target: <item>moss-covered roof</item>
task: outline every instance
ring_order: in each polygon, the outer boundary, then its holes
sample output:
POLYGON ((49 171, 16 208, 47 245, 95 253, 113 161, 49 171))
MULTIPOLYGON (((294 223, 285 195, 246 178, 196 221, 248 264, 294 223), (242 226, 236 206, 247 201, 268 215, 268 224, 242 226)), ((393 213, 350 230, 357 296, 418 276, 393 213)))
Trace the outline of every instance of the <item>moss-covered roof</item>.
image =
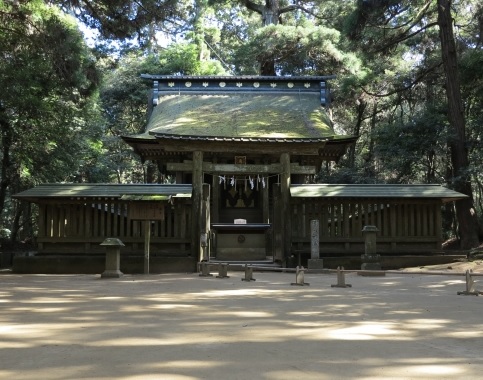
POLYGON ((468 196, 436 184, 340 184, 311 184, 309 185, 291 185, 290 190, 291 196, 295 198, 375 198, 379 199, 394 198, 400 199, 405 198, 436 199, 440 199, 444 202, 454 201, 460 199, 466 198, 468 196))
POLYGON ((216 137, 292 139, 318 139, 335 137, 330 119, 320 104, 320 97, 315 93, 267 94, 253 93, 229 93, 227 94, 181 94, 160 96, 158 105, 154 107, 146 132, 154 136, 165 135, 189 137, 187 136, 197 136, 209 138, 216 137))
POLYGON ((36 202, 40 200, 57 199, 84 199, 95 198, 128 199, 130 195, 132 200, 155 200, 151 198, 160 197, 156 200, 167 199, 174 197, 178 198, 185 197, 191 197, 192 189, 192 185, 188 184, 99 184, 77 183, 71 183, 69 184, 42 184, 38 186, 13 195, 13 198, 27 200, 32 202, 36 202))

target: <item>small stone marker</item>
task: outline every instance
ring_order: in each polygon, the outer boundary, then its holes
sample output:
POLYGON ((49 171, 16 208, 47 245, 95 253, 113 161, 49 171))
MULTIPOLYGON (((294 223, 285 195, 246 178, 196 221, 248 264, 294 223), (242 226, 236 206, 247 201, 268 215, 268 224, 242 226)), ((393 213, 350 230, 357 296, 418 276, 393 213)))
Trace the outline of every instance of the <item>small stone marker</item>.
POLYGON ((323 259, 320 259, 320 247, 319 228, 319 224, 320 226, 319 220, 310 220, 311 236, 311 257, 308 261, 308 269, 323 269, 323 259))
POLYGON ((473 295, 477 296, 482 293, 478 291, 476 291, 474 281, 471 275, 472 271, 471 270, 467 270, 465 274, 466 280, 466 290, 464 291, 457 292, 458 295, 473 295))
POLYGON ((376 236, 378 231, 379 231, 377 227, 372 225, 365 225, 362 231, 364 236, 365 244, 365 253, 361 257, 362 264, 361 265, 361 270, 369 272, 363 273, 358 273, 359 275, 366 276, 385 276, 385 272, 381 271, 380 255, 376 253, 376 236))
POLYGON ((228 268, 228 264, 224 263, 219 263, 218 266, 219 273, 217 277, 216 275, 216 278, 229 278, 228 274, 227 276, 228 268))
POLYGON ((243 280, 241 281, 245 281, 249 282, 252 281, 256 281, 253 277, 253 269, 252 267, 248 267, 248 265, 245 265, 245 277, 241 279, 243 280))
POLYGON ((207 262, 203 262, 199 263, 199 264, 201 272, 199 275, 199 276, 204 277, 209 277, 213 276, 210 272, 209 263, 207 262))
POLYGON ((291 285, 303 286, 307 286, 311 284, 308 283, 305 283, 304 278, 304 274, 305 270, 303 266, 301 267, 297 266, 296 269, 296 281, 295 283, 291 283, 291 285))
POLYGON ((338 267, 337 270, 337 284, 334 284, 330 286, 333 287, 337 287, 341 288, 352 287, 352 285, 350 284, 346 284, 345 282, 345 278, 344 267, 338 267))

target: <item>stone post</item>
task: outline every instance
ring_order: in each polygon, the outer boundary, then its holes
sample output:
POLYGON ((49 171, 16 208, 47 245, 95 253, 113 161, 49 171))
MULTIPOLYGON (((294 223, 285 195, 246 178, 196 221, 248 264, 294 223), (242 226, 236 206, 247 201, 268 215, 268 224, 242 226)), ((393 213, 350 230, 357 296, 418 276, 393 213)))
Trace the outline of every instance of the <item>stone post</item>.
POLYGON ((323 269, 323 261, 320 257, 320 249, 319 226, 319 220, 311 220, 310 222, 311 250, 311 257, 308 261, 308 269, 323 269))
POLYGON ((106 247, 106 262, 105 271, 101 274, 101 278, 120 278, 123 274, 120 270, 120 248, 125 245, 119 239, 115 238, 106 238, 100 245, 106 247))
POLYGON ((362 270, 381 270, 380 255, 376 253, 376 235, 379 230, 376 226, 366 225, 362 231, 364 236, 365 244, 365 253, 361 257, 362 264, 361 267, 362 270))

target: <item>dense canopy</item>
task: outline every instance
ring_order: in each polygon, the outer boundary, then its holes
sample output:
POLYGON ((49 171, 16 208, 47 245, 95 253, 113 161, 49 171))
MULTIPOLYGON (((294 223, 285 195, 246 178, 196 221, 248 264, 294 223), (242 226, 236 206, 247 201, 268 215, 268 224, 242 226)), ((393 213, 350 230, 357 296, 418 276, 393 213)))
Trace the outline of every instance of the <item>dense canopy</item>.
MULTIPOLYGON (((480 169, 483 153, 483 6, 476 0, 400 0, 396 1, 282 0, 143 0, 139 1, 35 0, 31 1, 0 1, 0 83, 3 90, 0 96, 0 207, 3 236, 15 239, 35 236, 34 210, 10 199, 12 194, 43 182, 164 182, 174 180, 161 171, 156 162, 142 162, 122 140, 121 136, 138 135, 146 132, 149 84, 140 78, 141 73, 182 76, 238 76, 242 75, 337 76, 330 83, 333 95, 327 113, 301 97, 298 114, 283 114, 283 108, 271 103, 277 115, 260 112, 266 106, 255 96, 193 96, 190 102, 180 103, 180 98, 174 95, 161 99, 148 130, 155 134, 179 133, 212 136, 214 132, 205 126, 213 124, 219 136, 227 135, 225 119, 245 137, 269 136, 300 137, 302 129, 311 130, 314 136, 343 135, 360 137, 340 161, 326 164, 315 180, 327 183, 420 183, 444 185, 469 197, 445 209, 445 238, 458 237, 465 249, 478 245, 483 207, 483 176, 480 169), (179 119, 167 121, 171 113, 160 110, 180 108, 186 119, 206 120, 189 129, 179 119), (229 101, 235 101, 251 111, 243 116, 221 114, 229 101), (203 118, 193 105, 203 103, 203 118), (276 122, 279 116, 289 123, 276 122)), ((285 104, 294 100, 280 98, 285 104)))

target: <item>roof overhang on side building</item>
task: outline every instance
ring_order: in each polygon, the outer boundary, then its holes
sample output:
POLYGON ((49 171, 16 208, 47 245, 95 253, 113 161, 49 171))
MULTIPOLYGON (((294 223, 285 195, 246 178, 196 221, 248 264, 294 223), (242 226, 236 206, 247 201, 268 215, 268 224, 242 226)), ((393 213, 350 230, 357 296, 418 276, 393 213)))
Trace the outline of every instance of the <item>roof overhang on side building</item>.
POLYGON ((439 199, 443 202, 447 202, 459 200, 467 197, 467 195, 454 191, 439 185, 427 184, 408 185, 394 184, 314 184, 312 185, 291 185, 290 190, 291 196, 295 198, 359 198, 383 200, 396 199, 439 199))
POLYGON ((190 198, 192 194, 192 185, 188 184, 177 184, 175 185, 167 184, 83 184, 43 184, 14 195, 13 198, 30 202, 37 203, 44 201, 53 200, 57 201, 98 200, 108 199, 113 200, 150 201, 166 201, 175 198, 190 198))

